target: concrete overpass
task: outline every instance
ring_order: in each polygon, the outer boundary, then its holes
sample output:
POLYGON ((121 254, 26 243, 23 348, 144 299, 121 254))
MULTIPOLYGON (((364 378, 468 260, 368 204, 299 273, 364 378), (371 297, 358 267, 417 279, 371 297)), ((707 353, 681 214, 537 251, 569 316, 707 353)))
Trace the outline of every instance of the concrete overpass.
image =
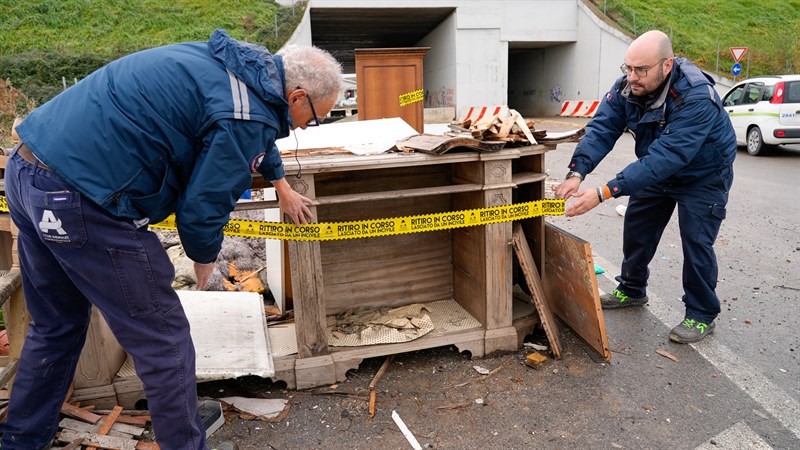
MULTIPOLYGON (((551 116, 559 114, 564 100, 599 100, 620 74, 619 68, 631 39, 603 21, 585 0, 310 0, 302 21, 288 43, 314 45, 329 51, 343 64, 345 72, 354 72, 354 48, 431 47, 423 62, 426 108, 452 107, 460 117, 469 106, 506 104, 527 116, 551 116)), ((291 4, 291 0, 282 0, 282 4, 291 4)))

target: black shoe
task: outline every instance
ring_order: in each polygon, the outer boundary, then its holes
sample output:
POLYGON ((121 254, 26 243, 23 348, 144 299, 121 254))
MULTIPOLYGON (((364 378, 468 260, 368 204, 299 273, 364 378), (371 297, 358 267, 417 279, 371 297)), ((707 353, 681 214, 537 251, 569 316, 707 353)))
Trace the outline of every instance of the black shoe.
POLYGON ((629 307, 642 306, 648 303, 649 299, 646 295, 638 298, 630 297, 618 289, 614 289, 611 293, 605 294, 600 297, 602 309, 613 309, 629 307))
POLYGON ((199 403, 199 410, 203 426, 206 431, 206 438, 210 437, 210 436, 224 424, 225 420, 220 402, 211 400, 204 400, 199 403))

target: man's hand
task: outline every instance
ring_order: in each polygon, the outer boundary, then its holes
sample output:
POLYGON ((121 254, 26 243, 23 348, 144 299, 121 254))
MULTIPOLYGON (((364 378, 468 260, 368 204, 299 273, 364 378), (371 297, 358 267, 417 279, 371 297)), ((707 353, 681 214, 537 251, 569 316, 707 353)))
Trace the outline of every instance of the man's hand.
POLYGON ((290 218, 295 225, 306 224, 313 216, 309 206, 313 206, 313 201, 293 190, 284 177, 272 183, 276 189, 278 197, 280 210, 290 218))
MULTIPOLYGON (((589 211, 601 203, 596 189, 585 189, 571 195, 575 200, 566 208, 565 215, 569 217, 581 215, 589 211)), ((568 181, 561 184, 562 185, 566 184, 568 181)))
POLYGON ((559 184, 554 187, 554 192, 557 198, 569 199, 578 189, 581 183, 581 179, 577 177, 571 177, 559 184))
POLYGON ((196 276, 197 282, 196 289, 199 291, 205 289, 207 285, 209 277, 215 267, 214 263, 205 264, 194 262, 194 268, 196 276))

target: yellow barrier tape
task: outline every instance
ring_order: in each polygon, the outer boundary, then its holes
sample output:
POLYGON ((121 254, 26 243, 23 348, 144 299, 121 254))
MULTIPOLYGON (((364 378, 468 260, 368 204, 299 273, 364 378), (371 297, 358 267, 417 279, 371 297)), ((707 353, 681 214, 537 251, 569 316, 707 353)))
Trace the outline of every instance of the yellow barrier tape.
MULTIPOLYGON (((433 231, 499 223, 543 216, 563 215, 565 203, 563 199, 553 199, 475 209, 392 218, 344 222, 316 223, 297 225, 286 223, 232 219, 223 228, 224 235, 252 238, 290 240, 321 241, 375 237, 433 231)), ((149 227, 161 229, 176 229, 175 216, 171 215, 166 219, 149 227)), ((5 197, 0 197, 0 211, 8 211, 5 197)))
POLYGON ((414 103, 422 101, 424 98, 424 89, 420 89, 404 94, 399 96, 400 107, 405 106, 414 103))

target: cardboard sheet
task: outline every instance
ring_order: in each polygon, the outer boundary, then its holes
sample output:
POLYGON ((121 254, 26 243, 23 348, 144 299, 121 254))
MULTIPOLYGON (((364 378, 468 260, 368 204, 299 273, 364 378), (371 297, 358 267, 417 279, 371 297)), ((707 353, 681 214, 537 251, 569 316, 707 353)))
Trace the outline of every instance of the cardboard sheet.
POLYGON ((177 290, 191 327, 191 335, 196 349, 196 369, 198 381, 208 381, 233 378, 249 375, 268 377, 274 376, 274 366, 268 337, 266 318, 262 299, 259 294, 248 292, 218 292, 177 290))
POLYGON ((392 149, 397 141, 410 136, 418 134, 418 132, 401 118, 389 118, 385 119, 366 120, 343 122, 336 122, 315 127, 294 130, 288 137, 277 140, 276 144, 281 152, 308 149, 318 149, 341 148, 358 155, 380 154, 392 149))

